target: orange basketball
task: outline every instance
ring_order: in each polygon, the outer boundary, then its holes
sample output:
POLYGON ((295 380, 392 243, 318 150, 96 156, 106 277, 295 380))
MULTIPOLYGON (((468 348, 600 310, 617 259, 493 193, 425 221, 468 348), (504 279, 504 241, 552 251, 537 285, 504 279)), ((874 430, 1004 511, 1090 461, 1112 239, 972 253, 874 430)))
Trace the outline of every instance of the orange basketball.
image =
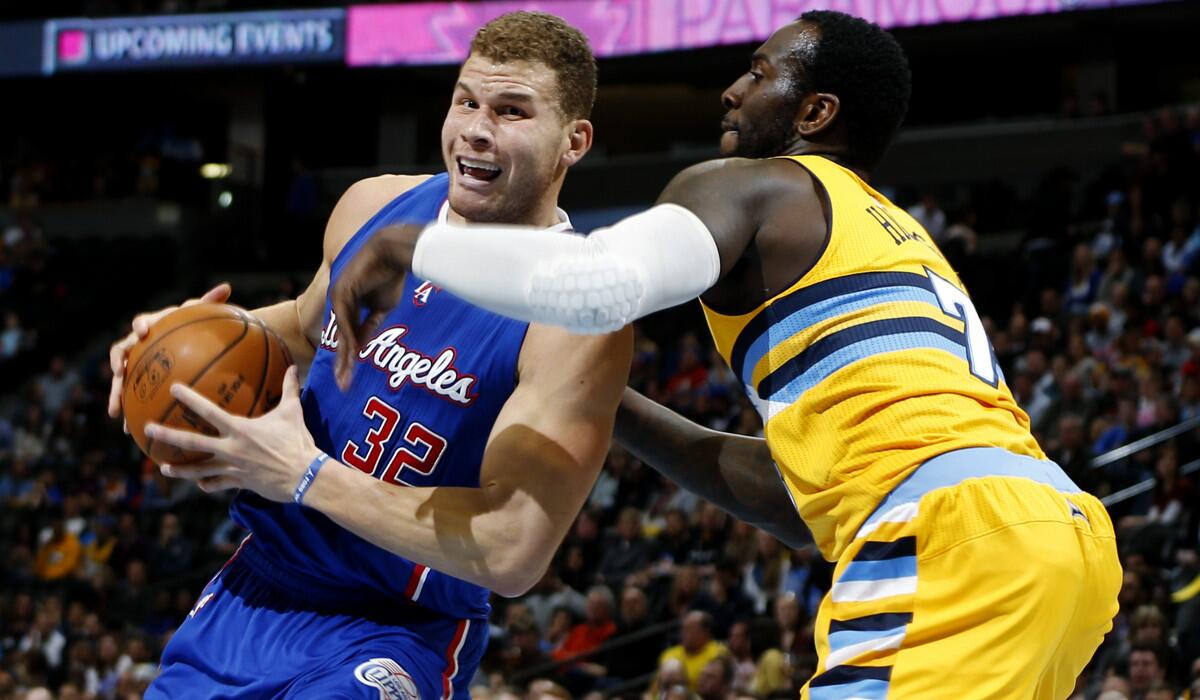
POLYGON ((149 421, 171 427, 216 435, 215 428, 175 400, 169 391, 173 383, 186 384, 231 414, 250 417, 261 415, 275 406, 281 398, 284 375, 292 361, 284 343, 257 318, 234 306, 222 304, 197 304, 173 311, 152 326, 147 336, 132 348, 127 359, 123 400, 123 408, 128 430, 144 453, 157 463, 184 464, 199 462, 209 458, 210 454, 183 450, 147 438, 143 429, 149 421))

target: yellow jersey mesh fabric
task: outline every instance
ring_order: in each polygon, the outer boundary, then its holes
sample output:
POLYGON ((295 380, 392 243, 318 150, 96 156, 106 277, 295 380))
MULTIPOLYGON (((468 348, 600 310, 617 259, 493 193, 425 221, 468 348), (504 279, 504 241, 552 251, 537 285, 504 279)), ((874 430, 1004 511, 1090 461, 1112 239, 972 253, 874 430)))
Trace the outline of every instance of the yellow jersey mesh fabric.
POLYGON ((1030 433, 1028 417, 1012 398, 980 321, 956 274, 921 225, 850 171, 821 156, 789 156, 812 175, 827 194, 831 215, 829 242, 816 265, 791 286, 747 314, 725 315, 703 305, 713 339, 764 420, 766 440, 799 512, 825 558, 836 561, 878 502, 923 461, 955 449, 992 446, 1043 460, 1045 456, 1030 433))

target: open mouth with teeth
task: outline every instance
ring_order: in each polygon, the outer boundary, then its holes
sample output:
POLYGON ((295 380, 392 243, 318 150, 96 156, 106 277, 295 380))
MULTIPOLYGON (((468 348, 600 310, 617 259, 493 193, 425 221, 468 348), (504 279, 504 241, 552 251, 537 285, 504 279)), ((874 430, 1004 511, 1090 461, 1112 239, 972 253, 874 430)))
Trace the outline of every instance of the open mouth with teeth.
POLYGON ((494 164, 483 161, 468 158, 458 157, 457 162, 460 173, 471 178, 480 180, 489 181, 496 179, 502 172, 501 168, 494 164))

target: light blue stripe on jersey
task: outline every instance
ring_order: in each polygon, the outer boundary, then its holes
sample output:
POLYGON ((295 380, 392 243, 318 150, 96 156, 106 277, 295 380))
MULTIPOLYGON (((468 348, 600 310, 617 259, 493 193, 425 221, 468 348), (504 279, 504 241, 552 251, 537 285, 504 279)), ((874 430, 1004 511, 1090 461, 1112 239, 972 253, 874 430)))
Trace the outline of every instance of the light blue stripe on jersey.
POLYGON ((873 700, 885 700, 889 686, 889 681, 871 679, 866 679, 850 683, 832 686, 810 687, 810 700, 846 700, 850 699, 873 700))
POLYGON ((744 385, 751 385, 755 367, 774 346, 818 323, 855 311, 887 303, 910 301, 927 303, 941 310, 935 294, 927 289, 904 285, 862 290, 822 300, 805 307, 774 323, 750 345, 741 368, 744 385))
POLYGON ((923 348, 944 351, 967 362, 966 346, 936 333, 924 332, 914 332, 878 336, 857 342, 840 349, 824 358, 769 397, 770 402, 789 404, 794 402, 807 391, 837 371, 853 363, 878 354, 923 348))
POLYGON ((838 582, 851 581, 873 581, 917 576, 917 561, 915 556, 897 558, 872 561, 852 561, 838 578, 838 582))
POLYGON ((851 646, 886 638, 905 633, 906 626, 902 625, 891 629, 883 630, 848 630, 830 633, 828 640, 832 652, 851 646))

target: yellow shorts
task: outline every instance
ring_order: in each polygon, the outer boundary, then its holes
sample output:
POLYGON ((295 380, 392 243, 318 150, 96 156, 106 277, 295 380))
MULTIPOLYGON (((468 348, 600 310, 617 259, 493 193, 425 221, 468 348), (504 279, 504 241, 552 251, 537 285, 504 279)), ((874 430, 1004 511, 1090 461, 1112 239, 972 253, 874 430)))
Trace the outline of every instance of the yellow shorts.
POLYGON ((833 587, 821 605, 816 625, 817 673, 801 693, 805 700, 896 699, 1067 699, 1075 681, 1111 627, 1122 577, 1112 525, 1101 502, 1076 487, 1057 465, 992 448, 971 448, 945 454, 926 462, 880 504, 836 565, 833 587))

